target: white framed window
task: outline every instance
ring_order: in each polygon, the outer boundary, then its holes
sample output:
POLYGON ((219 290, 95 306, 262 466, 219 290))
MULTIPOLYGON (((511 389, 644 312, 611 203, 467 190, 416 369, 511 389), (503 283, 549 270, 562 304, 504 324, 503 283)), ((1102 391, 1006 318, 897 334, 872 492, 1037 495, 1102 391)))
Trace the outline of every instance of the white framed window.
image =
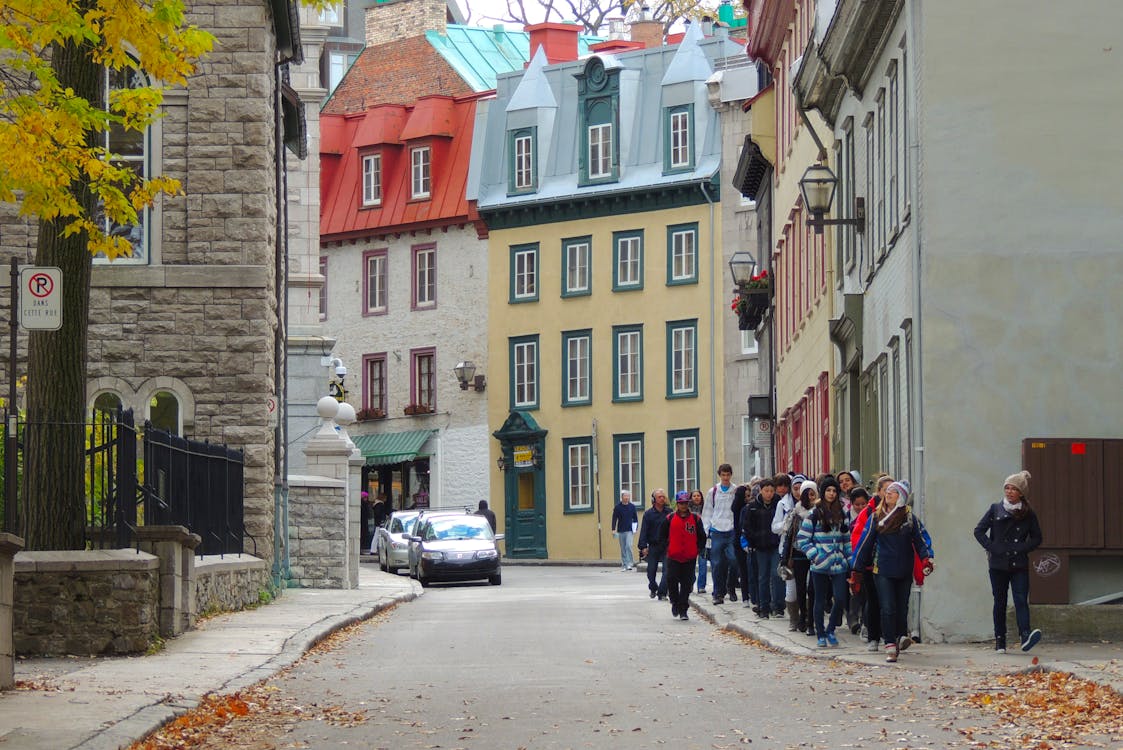
POLYGON ((564 381, 565 394, 563 405, 588 404, 591 399, 590 379, 591 371, 591 333, 587 330, 576 332, 563 332, 565 364, 564 381))
POLYGON ((755 331, 743 330, 738 333, 740 333, 740 350, 742 355, 750 355, 758 353, 758 342, 755 336, 755 331))
POLYGON ((533 137, 529 132, 515 136, 513 140, 514 162, 514 188, 519 191, 535 189, 534 151, 534 142, 533 137))
POLYGON ((413 304, 414 309, 434 307, 436 303, 436 271, 435 256, 436 250, 434 246, 413 247, 413 269, 414 273, 413 304))
MULTIPOLYGON (((99 142, 113 157, 111 163, 113 167, 130 170, 143 180, 152 175, 151 154, 152 130, 159 125, 153 125, 140 132, 114 126, 97 135, 99 142)), ((116 223, 104 214, 103 206, 100 201, 92 221, 100 224, 103 232, 110 237, 124 237, 131 247, 131 254, 110 261, 102 255, 95 256, 94 262, 118 265, 137 265, 150 263, 151 219, 158 203, 137 211, 137 223, 128 225, 116 223)), ((143 88, 150 85, 143 73, 136 69, 113 70, 104 67, 101 73, 101 97, 100 108, 108 110, 111 93, 118 90, 143 88)))
POLYGON ((629 492, 634 501, 641 506, 644 496, 642 481, 643 475, 643 442, 641 437, 636 435, 614 436, 616 459, 616 476, 617 480, 616 495, 617 499, 625 491, 629 492))
POLYGON ((366 269, 366 286, 364 290, 366 299, 365 310, 367 314, 387 312, 387 254, 385 250, 364 253, 366 269))
POLYGON ((329 93, 333 92, 338 86, 347 72, 358 57, 358 53, 350 53, 339 51, 332 51, 328 53, 328 62, 326 87, 329 93))
POLYGON ((320 10, 318 14, 318 19, 320 24, 331 27, 338 27, 342 26, 341 17, 342 3, 336 3, 320 10))
POLYGON ((614 328, 615 389, 614 400, 638 400, 642 398, 642 330, 635 326, 614 328))
POLYGON ((370 154, 362 156, 362 178, 363 182, 362 201, 362 206, 376 206, 381 204, 381 163, 382 165, 381 154, 370 154))
POLYGON ((613 145, 612 138, 612 123, 607 123, 588 126, 588 172, 590 180, 612 176, 613 145))
POLYGON ((696 321, 684 322, 672 322, 667 324, 668 334, 668 397, 693 395, 697 394, 696 377, 696 364, 697 360, 696 343, 696 321))
POLYGON ((671 272, 670 277, 670 283, 696 281, 698 273, 697 264, 697 230, 694 225, 681 227, 670 227, 671 272))
POLYGON ((900 146, 899 141, 901 137, 898 115, 899 108, 898 71, 895 60, 890 66, 888 73, 887 136, 888 183, 887 190, 888 225, 891 231, 895 231, 899 224, 899 158, 900 146))
POLYGON ((511 343, 512 369, 512 408, 536 408, 538 404, 538 358, 537 354, 538 340, 536 336, 514 339, 511 343))
POLYGON ((513 292, 512 296, 514 300, 528 300, 537 299, 538 295, 537 282, 537 253, 538 249, 536 245, 515 247, 512 254, 513 266, 513 292))
POLYGON ((670 115, 669 129, 670 135, 670 165, 671 169, 685 168, 691 166, 690 125, 690 113, 688 109, 673 111, 670 115))
POLYGON ((585 295, 591 292, 591 239, 586 237, 577 239, 563 240, 564 280, 563 296, 585 295))
POLYGON ((615 253, 614 278, 614 289, 642 288, 642 235, 635 232, 619 232, 614 234, 615 253))
POLYGON ((592 477, 591 444, 588 438, 575 438, 564 440, 566 467, 566 511, 587 511, 592 509, 592 493, 591 489, 592 477))
POLYGON ((668 432, 671 475, 672 479, 672 496, 680 491, 689 491, 699 487, 698 480, 698 430, 680 430, 668 432))
POLYGON ((884 252, 887 242, 886 172, 887 174, 885 89, 880 89, 876 98, 876 119, 877 139, 876 166, 876 213, 877 247, 884 252))
POLYGON ((413 148, 410 152, 411 162, 411 199, 425 199, 430 197, 431 185, 431 148, 427 146, 413 148))

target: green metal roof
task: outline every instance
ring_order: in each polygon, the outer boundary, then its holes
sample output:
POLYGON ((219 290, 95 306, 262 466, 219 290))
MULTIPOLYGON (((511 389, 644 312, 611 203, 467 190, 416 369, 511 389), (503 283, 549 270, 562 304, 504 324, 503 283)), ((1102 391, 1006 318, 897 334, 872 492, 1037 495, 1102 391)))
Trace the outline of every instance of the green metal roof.
POLYGON ((372 434, 352 436, 353 441, 366 460, 366 464, 370 466, 390 465, 412 460, 416 457, 418 452, 435 430, 428 429, 424 430, 372 434))
MULTIPOLYGON (((474 91, 480 92, 496 88, 496 78, 498 74, 521 70, 530 59, 529 35, 526 31, 507 30, 501 25, 488 28, 449 24, 443 34, 433 30, 426 32, 426 38, 474 91)), ((583 56, 589 53, 588 45, 603 41, 598 37, 582 34, 578 38, 578 54, 583 56)))

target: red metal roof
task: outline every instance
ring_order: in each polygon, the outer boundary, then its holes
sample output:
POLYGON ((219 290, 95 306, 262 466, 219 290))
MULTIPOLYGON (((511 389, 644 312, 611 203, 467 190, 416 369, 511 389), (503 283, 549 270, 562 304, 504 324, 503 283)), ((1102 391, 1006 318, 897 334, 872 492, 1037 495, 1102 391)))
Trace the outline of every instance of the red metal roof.
POLYGON ((330 242, 480 221, 478 214, 465 198, 477 95, 456 99, 443 96, 422 97, 413 106, 381 105, 360 113, 348 115, 321 114, 321 242, 330 242), (361 155, 382 153, 382 199, 380 207, 361 208, 362 188, 361 155), (430 199, 411 200, 410 148, 425 145, 431 148, 431 176, 430 199))

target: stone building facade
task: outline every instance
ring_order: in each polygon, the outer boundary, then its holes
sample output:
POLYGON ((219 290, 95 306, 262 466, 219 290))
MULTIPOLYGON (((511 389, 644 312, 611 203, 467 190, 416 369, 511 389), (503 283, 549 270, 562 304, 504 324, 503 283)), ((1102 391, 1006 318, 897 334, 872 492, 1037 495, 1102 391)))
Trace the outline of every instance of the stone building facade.
MULTIPOLYGON (((279 49, 300 36, 289 24, 293 14, 275 13, 263 0, 197 0, 188 3, 188 21, 214 34, 215 43, 185 87, 166 91, 162 118, 150 130, 144 157, 147 174, 161 174, 181 180, 183 195, 162 198, 129 233, 134 243, 134 258, 109 264, 95 261, 90 298, 88 405, 117 403, 135 409, 138 423, 151 416, 183 435, 245 449, 246 551, 271 559, 274 555, 274 478, 277 473, 276 442, 269 407, 283 377, 279 341, 284 329, 277 296, 284 260, 283 141, 287 141, 275 108, 285 60, 294 56, 292 49, 279 49)), ((35 224, 16 218, 10 205, 0 212, 0 255, 30 264, 34 260, 35 224)))

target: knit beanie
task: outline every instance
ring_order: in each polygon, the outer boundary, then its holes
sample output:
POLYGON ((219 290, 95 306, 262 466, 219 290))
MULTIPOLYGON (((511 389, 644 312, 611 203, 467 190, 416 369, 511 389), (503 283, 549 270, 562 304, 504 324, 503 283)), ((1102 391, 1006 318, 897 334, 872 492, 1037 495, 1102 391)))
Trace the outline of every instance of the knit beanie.
POLYGON ((1029 483, 1031 476, 1029 472, 1023 470, 1006 478, 1003 486, 1009 485, 1015 487, 1021 494, 1023 499, 1029 500, 1029 483))
POLYGON ((885 489, 887 493, 891 489, 895 489, 900 495, 897 505, 902 506, 908 504, 910 492, 910 488, 907 481, 903 480, 891 482, 885 489))
POLYGON ((816 483, 809 479, 805 479, 801 485, 799 490, 798 497, 802 497, 803 492, 808 489, 814 489, 818 495, 819 493, 819 489, 816 483))
POLYGON ((859 471, 855 469, 851 469, 844 472, 849 474, 856 485, 862 486, 863 482, 862 477, 859 471))

